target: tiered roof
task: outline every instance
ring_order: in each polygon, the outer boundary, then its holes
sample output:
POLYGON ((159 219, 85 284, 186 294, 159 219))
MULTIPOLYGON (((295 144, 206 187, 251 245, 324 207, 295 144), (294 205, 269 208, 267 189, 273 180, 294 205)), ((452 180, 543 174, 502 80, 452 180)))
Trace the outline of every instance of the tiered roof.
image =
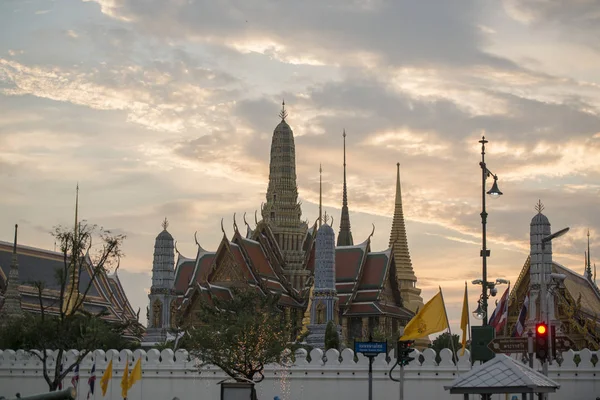
MULTIPOLYGON (((244 285, 265 292, 281 294, 280 305, 304 310, 307 306, 310 285, 301 291, 293 288, 284 275, 284 266, 281 252, 268 225, 261 221, 252 232, 252 237, 248 238, 236 230, 230 241, 225 234, 216 252, 199 251, 196 259, 192 261, 181 256, 177 263, 175 286, 184 312, 199 297, 204 300, 213 295, 230 296, 229 288, 244 285)), ((370 238, 358 245, 336 247, 336 287, 340 306, 348 316, 389 315, 408 321, 414 315, 403 307, 396 279, 396 271, 392 247, 382 252, 370 252, 370 238)), ((313 228, 307 235, 308 246, 304 265, 309 271, 314 271, 315 236, 313 228)))
MULTIPOLYGON (((58 302, 60 285, 56 277, 56 271, 65 267, 62 253, 22 245, 18 245, 17 249, 19 265, 19 290, 21 294, 22 309, 31 312, 39 312, 39 303, 37 291, 32 282, 43 282, 45 288, 43 294, 43 304, 48 307, 49 313, 58 312, 61 306, 58 302)), ((109 275, 102 272, 93 283, 89 291, 83 306, 86 310, 96 313, 104 310, 108 313, 104 318, 109 321, 117 321, 136 320, 137 316, 127 298, 117 274, 109 275)), ((8 275, 12 254, 12 243, 0 241, 0 268, 3 272, 0 276, 0 280, 5 280, 8 275)), ((82 270, 79 285, 80 291, 85 290, 93 273, 90 259, 87 256, 82 270)), ((1 282, 0 287, 6 286, 6 282, 1 282)))

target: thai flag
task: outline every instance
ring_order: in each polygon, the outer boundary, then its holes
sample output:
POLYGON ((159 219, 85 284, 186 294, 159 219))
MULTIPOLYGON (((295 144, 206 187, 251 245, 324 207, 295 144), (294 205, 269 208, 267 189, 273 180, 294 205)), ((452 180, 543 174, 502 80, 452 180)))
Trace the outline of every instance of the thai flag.
POLYGON ((522 307, 516 324, 515 325, 512 335, 514 337, 521 337, 524 331, 525 323, 526 320, 529 303, 529 292, 526 296, 522 307))
POLYGON ((510 287, 508 287, 501 298, 489 321, 489 325, 494 326, 496 331, 496 335, 500 335, 507 321, 508 311, 508 300, 510 289, 510 287))
POLYGON ((92 367, 91 374, 91 375, 88 380, 89 389, 87 397, 88 400, 90 399, 90 396, 94 394, 94 390, 96 378, 95 371, 96 370, 95 361, 92 367))
POLYGON ((71 380, 71 383, 74 388, 77 388, 78 386, 80 376, 79 375, 79 363, 74 369, 74 375, 71 380))

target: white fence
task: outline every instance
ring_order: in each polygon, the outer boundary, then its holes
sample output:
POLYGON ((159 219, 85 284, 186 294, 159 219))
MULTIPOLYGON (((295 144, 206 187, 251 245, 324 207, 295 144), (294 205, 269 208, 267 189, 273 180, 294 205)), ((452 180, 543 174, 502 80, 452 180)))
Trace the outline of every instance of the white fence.
MULTIPOLYGON (((87 399, 88 381, 93 363, 96 362, 96 376, 95 393, 89 399, 122 399, 120 384, 126 358, 130 363, 130 371, 135 361, 141 357, 143 378, 129 390, 128 400, 172 400, 175 396, 182 400, 218 400, 221 396, 219 383, 227 376, 217 367, 203 367, 198 370, 196 361, 190 358, 186 350, 178 350, 175 354, 170 350, 107 351, 97 350, 86 356, 80 366, 79 399, 87 399), (111 358, 113 362, 113 376, 105 397, 101 395, 100 380, 111 358)), ((358 354, 358 362, 354 362, 354 353, 349 349, 342 350, 341 356, 336 350, 329 350, 325 355, 316 348, 310 354, 311 362, 307 361, 306 353, 300 349, 293 365, 286 366, 270 365, 265 370, 265 379, 257 386, 258 400, 273 400, 276 395, 282 400, 316 400, 325 399, 362 400, 368 398, 368 359, 358 354)), ((461 395, 451 396, 443 387, 471 368, 468 350, 460 359, 457 366, 451 360, 451 351, 447 349, 440 351, 441 361, 438 365, 435 361, 435 351, 427 349, 422 353, 415 351, 415 360, 406 369, 405 399, 462 399, 461 395), (420 354, 424 359, 422 363, 418 362, 420 354)), ((564 354, 565 361, 559 367, 556 363, 550 367, 549 377, 560 383, 561 389, 549 397, 553 400, 595 400, 600 394, 600 364, 594 367, 591 356, 598 353, 586 349, 579 352, 570 351, 564 354), (573 359, 577 353, 580 359, 578 366, 573 359)), ((0 350, 0 395, 12 399, 17 392, 24 396, 46 392, 48 387, 43 377, 41 363, 38 358, 25 351, 0 350)), ((391 366, 382 353, 373 363, 373 399, 398 399, 400 387, 388 377, 391 366)), ((66 353, 66 365, 76 356, 77 351, 71 350, 66 353)), ((494 400, 512 399, 512 395, 495 395, 494 400)), ((64 387, 71 386, 71 375, 64 380, 64 387)), ((537 359, 535 367, 540 369, 537 359)), ((393 373, 398 376, 397 367, 393 373)))

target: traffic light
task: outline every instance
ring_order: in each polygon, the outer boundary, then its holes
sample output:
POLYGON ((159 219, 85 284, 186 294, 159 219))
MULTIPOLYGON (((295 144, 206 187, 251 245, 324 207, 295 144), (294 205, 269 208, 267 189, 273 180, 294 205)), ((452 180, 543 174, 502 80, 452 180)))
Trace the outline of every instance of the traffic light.
POLYGON ((549 347, 548 338, 549 331, 548 326, 544 321, 540 323, 536 324, 536 335, 535 339, 536 343, 536 357, 540 359, 543 362, 547 360, 548 356, 548 351, 549 347))
POLYGON ((410 353, 414 351, 413 344, 414 346, 414 340, 407 341, 398 341, 398 349, 397 356, 399 365, 404 366, 408 365, 414 358, 410 357, 410 353))

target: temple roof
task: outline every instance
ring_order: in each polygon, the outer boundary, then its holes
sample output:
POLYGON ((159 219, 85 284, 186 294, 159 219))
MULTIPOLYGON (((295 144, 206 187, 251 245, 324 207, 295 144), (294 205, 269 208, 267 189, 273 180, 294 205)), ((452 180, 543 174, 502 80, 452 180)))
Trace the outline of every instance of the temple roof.
MULTIPOLYGON (((39 312, 38 295, 33 282, 40 281, 44 283, 44 304, 50 312, 57 311, 60 305, 58 304, 60 284, 57 280, 56 271, 64 268, 63 253, 21 245, 17 246, 19 270, 19 291, 21 295, 23 309, 32 312, 39 312)), ((108 311, 108 315, 104 319, 119 321, 125 319, 136 320, 136 315, 127 297, 117 274, 109 275, 102 273, 97 278, 90 288, 83 307, 90 312, 108 311)), ((0 268, 3 272, 0 277, 8 275, 10 263, 12 256, 13 244, 8 242, 0 241, 0 268)), ((85 266, 82 270, 79 282, 79 287, 81 291, 85 290, 91 279, 91 260, 86 256, 85 266)), ((2 282, 0 287, 6 283, 2 282)))

